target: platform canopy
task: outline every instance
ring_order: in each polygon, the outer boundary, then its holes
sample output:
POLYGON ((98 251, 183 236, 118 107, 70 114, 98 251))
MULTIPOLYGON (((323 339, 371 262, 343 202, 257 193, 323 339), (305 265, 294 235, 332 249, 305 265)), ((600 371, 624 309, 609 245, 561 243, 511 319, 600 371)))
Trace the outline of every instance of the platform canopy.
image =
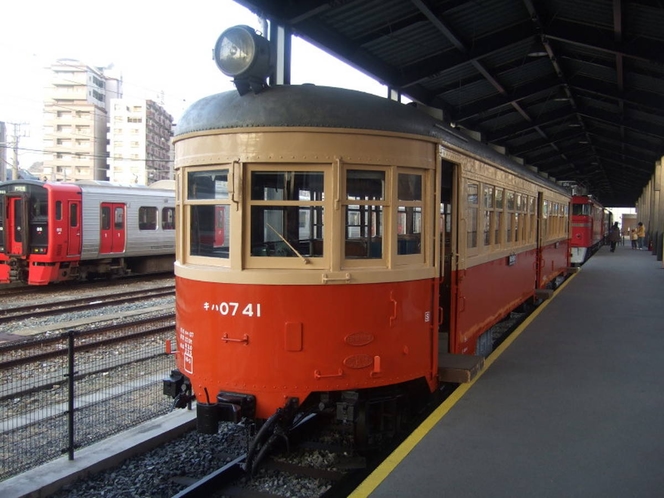
POLYGON ((443 110, 443 119, 459 128, 474 131, 479 138, 557 180, 574 182, 583 186, 607 207, 633 207, 664 154, 664 4, 658 0, 253 0, 235 0, 241 5, 366 73, 404 97, 443 110))

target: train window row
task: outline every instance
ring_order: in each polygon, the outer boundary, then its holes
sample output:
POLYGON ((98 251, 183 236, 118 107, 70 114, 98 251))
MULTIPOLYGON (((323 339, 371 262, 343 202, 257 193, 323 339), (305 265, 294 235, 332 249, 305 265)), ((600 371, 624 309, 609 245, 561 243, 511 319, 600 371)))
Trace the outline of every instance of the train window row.
MULTIPOLYGON (((140 207, 138 212, 139 222, 139 230, 156 230, 158 225, 158 208, 154 207, 140 207)), ((175 229, 175 209, 167 207, 162 209, 161 226, 162 230, 171 230, 175 229)))
MULTIPOLYGON (((306 168, 299 166, 281 170, 268 170, 257 166, 251 167, 245 176, 248 181, 248 198, 245 203, 249 213, 249 256, 257 258, 282 257, 321 258, 325 256, 325 243, 326 223, 330 223, 329 211, 334 204, 341 211, 340 228, 343 234, 342 257, 346 260, 385 261, 388 249, 383 240, 389 233, 393 237, 388 250, 394 250, 395 256, 414 256, 420 264, 423 260, 422 239, 424 212, 423 193, 426 172, 401 168, 367 167, 359 168, 349 165, 341 172, 342 182, 340 196, 335 201, 330 194, 332 173, 329 167, 317 166, 306 168), (390 220, 391 228, 386 227, 386 220, 390 220)), ((230 238, 231 206, 241 197, 229 190, 229 170, 187 172, 187 196, 190 236, 189 255, 230 258, 230 238)))
MULTIPOLYGON (((114 230, 120 230, 124 229, 124 222, 125 210, 124 205, 117 204, 116 206, 102 205, 100 209, 100 228, 103 230, 110 230, 112 225, 114 230)), ((139 207, 138 216, 138 224, 139 230, 153 231, 157 229, 158 225, 158 215, 159 211, 157 207, 139 207)), ((175 209, 171 207, 166 207, 161 209, 161 230, 175 230, 175 209)), ((70 220, 72 226, 76 226, 73 221, 76 214, 70 213, 70 220)), ((59 219, 57 213, 55 217, 59 219)))
POLYGON ((492 247, 514 247, 534 243, 536 235, 536 213, 537 197, 487 184, 467 182, 466 187, 467 198, 466 203, 467 248, 492 247))
MULTIPOLYGON (((537 196, 531 195, 483 183, 467 181, 466 186, 466 226, 467 248, 472 249, 499 247, 517 247, 535 243, 537 226, 537 196)), ((542 235, 545 240, 566 236, 569 214, 569 205, 544 199, 542 209, 542 235)))

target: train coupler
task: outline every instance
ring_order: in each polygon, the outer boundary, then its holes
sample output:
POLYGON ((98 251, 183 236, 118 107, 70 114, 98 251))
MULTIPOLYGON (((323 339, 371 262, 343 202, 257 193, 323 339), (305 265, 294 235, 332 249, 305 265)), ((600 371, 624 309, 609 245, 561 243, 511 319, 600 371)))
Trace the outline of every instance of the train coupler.
POLYGON ((169 396, 174 399, 174 408, 191 408, 191 402, 196 398, 192 394, 191 385, 189 379, 177 370, 172 370, 170 376, 163 380, 163 394, 169 396))

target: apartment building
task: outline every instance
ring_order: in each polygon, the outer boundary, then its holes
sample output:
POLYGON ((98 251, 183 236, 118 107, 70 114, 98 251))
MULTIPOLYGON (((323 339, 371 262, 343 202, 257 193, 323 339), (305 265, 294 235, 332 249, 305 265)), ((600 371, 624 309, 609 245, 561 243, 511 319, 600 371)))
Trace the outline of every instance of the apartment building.
POLYGON ((113 74, 112 68, 102 68, 92 67, 72 59, 60 59, 50 66, 51 76, 50 84, 46 88, 44 107, 44 176, 51 181, 69 181, 82 179, 95 180, 108 180, 107 149, 107 133, 108 109, 110 100, 122 96, 122 80, 113 74))
POLYGON ((110 118, 108 134, 109 152, 108 162, 109 166, 109 178, 112 182, 123 183, 135 183, 148 185, 158 180, 173 179, 172 159, 171 155, 173 118, 158 104, 152 100, 132 99, 112 99, 110 109, 110 118))

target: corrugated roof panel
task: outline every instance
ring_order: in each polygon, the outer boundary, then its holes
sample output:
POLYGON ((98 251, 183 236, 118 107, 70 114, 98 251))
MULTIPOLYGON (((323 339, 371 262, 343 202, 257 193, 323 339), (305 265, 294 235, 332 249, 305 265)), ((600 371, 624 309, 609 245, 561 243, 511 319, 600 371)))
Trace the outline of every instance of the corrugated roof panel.
POLYGON ((615 67, 598 64, 587 63, 574 60, 570 60, 567 67, 568 71, 568 83, 573 85, 575 76, 591 78, 613 83, 617 83, 617 74, 615 67))
POLYGON ((635 109, 628 109, 625 113, 625 117, 629 119, 635 119, 642 122, 658 126, 659 127, 664 127, 664 116, 658 116, 651 113, 645 113, 639 110, 635 109))
POLYGON ((537 120, 540 116, 559 111, 568 108, 570 102, 560 102, 555 100, 555 94, 548 98, 535 103, 529 104, 525 106, 528 114, 533 120, 537 120))
POLYGON ((463 34, 463 39, 469 46, 472 41, 500 30, 523 21, 524 18, 528 18, 528 13, 522 2, 516 2, 501 0, 483 0, 463 3, 459 7, 446 11, 443 20, 458 36, 463 34))
POLYGON ((483 120, 481 126, 481 130, 488 132, 494 132, 508 126, 512 126, 516 125, 523 124, 523 118, 520 114, 516 112, 507 113, 495 118, 483 120))
POLYGON ((642 90, 660 94, 664 94, 664 83, 662 80, 662 75, 639 74, 632 72, 625 75, 626 84, 631 88, 635 90, 642 90))
POLYGON ((544 11, 549 18, 571 21, 606 29, 613 30, 613 3, 606 0, 549 0, 545 8, 535 3, 535 7, 544 11))
POLYGON ((564 50, 560 50, 557 54, 558 58, 564 63, 568 61, 573 61, 577 63, 586 63, 590 65, 594 64, 609 65, 615 65, 615 54, 607 51, 603 51, 591 48, 567 44, 563 46, 564 50))
POLYGON ((528 57, 528 53, 542 50, 541 44, 538 45, 533 37, 503 48, 501 50, 493 52, 487 56, 480 59, 480 63, 485 63, 492 67, 508 65, 519 65, 528 63, 541 58, 528 57))
POLYGON ((446 50, 452 49, 451 42, 429 23, 419 23, 400 31, 397 35, 382 37, 370 43, 363 45, 366 50, 390 65, 397 68, 412 64, 436 54, 440 54, 446 50))
POLYGON ((387 27, 416 13, 416 7, 410 2, 404 2, 400 0, 355 0, 344 3, 338 2, 331 2, 332 8, 325 11, 318 17, 318 21, 326 25, 334 31, 350 39, 356 39, 374 31, 387 27))
POLYGON ((641 37, 650 38, 658 40, 664 40, 664 31, 662 27, 664 23, 664 11, 662 3, 658 7, 631 2, 630 6, 629 15, 624 17, 624 38, 626 42, 632 39, 641 37))
POLYGON ((469 81, 478 79, 479 77, 476 68, 469 63, 459 65, 450 70, 443 72, 441 72, 426 80, 422 84, 428 89, 434 91, 443 91, 460 87, 469 81))
POLYGON ((585 95, 578 95, 574 97, 581 109, 586 109, 599 110, 605 113, 617 113, 621 111, 617 100, 608 98, 602 99, 592 97, 592 98, 585 95))
POLYGON ((467 84, 460 88, 447 91, 439 95, 443 100, 455 106, 463 106, 483 98, 494 95, 498 92, 496 90, 487 80, 483 79, 467 84))
POLYGON ((548 58, 541 58, 533 62, 525 63, 498 74, 492 73, 498 80, 502 84, 507 86, 511 89, 515 89, 527 83, 555 75, 552 64, 548 58))

